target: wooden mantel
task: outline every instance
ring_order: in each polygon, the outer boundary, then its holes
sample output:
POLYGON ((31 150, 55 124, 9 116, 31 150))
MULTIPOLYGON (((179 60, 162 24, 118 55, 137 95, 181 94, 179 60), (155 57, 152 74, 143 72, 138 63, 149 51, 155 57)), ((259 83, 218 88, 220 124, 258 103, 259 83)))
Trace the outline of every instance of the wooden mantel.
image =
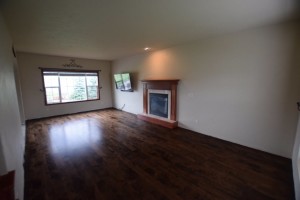
POLYGON ((140 119, 164 126, 168 128, 174 128, 178 126, 177 117, 177 87, 179 80, 180 79, 170 79, 166 80, 140 80, 143 84, 143 114, 137 114, 140 119), (161 90, 170 90, 171 94, 171 100, 170 119, 163 119, 150 116, 148 110, 148 89, 161 90))

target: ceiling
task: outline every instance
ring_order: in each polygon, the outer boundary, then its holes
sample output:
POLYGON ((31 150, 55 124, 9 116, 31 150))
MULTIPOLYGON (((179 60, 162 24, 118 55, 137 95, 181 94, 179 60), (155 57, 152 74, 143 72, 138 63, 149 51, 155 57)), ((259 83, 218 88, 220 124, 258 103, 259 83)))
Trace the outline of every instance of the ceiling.
POLYGON ((299 11, 295 0, 90 0, 86 1, 82 0, 7 0, 1 2, 0 9, 12 36, 16 51, 73 57, 113 60, 143 52, 143 48, 148 46, 155 50, 194 41, 203 38, 242 30, 265 25, 278 23, 294 19, 299 11))

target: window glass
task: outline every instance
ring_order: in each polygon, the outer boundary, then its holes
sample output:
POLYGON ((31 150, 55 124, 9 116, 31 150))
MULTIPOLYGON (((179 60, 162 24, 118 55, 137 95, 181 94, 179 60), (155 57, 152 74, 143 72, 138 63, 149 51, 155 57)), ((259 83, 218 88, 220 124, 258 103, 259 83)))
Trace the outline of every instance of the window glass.
POLYGON ((86 72, 64 71, 58 71, 56 72, 52 71, 48 71, 44 70, 43 73, 44 85, 45 89, 46 101, 47 104, 53 104, 71 102, 92 100, 99 99, 100 95, 99 96, 98 77, 98 73, 94 72, 86 72))
POLYGON ((59 85, 58 76, 56 75, 57 76, 49 75, 45 75, 44 77, 44 81, 45 87, 59 87, 59 85))
POLYGON ((59 89, 57 88, 46 88, 46 98, 48 103, 58 103, 60 102, 59 93, 59 89))

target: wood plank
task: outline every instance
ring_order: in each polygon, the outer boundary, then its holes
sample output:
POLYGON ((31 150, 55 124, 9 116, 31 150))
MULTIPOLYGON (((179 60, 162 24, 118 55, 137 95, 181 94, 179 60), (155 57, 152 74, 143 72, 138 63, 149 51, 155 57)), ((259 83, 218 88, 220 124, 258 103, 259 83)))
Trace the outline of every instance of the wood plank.
POLYGON ((41 200, 56 199, 145 199, 231 199, 295 199, 294 194, 291 161, 292 160, 235 144, 180 128, 170 129, 143 121, 135 115, 113 109, 103 110, 30 121, 27 124, 25 164, 25 200, 37 199, 41 200))

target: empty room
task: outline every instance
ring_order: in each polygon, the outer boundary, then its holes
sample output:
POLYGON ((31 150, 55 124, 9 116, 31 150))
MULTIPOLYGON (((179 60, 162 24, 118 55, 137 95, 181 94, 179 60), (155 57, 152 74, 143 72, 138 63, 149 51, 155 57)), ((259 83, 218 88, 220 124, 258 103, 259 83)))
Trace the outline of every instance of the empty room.
POLYGON ((0 200, 135 200, 250 199, 267 199, 300 200, 300 3, 296 0, 185 0, 95 0, 91 1, 73 0, 18 1, 14 0, 0 0, 0 200))

